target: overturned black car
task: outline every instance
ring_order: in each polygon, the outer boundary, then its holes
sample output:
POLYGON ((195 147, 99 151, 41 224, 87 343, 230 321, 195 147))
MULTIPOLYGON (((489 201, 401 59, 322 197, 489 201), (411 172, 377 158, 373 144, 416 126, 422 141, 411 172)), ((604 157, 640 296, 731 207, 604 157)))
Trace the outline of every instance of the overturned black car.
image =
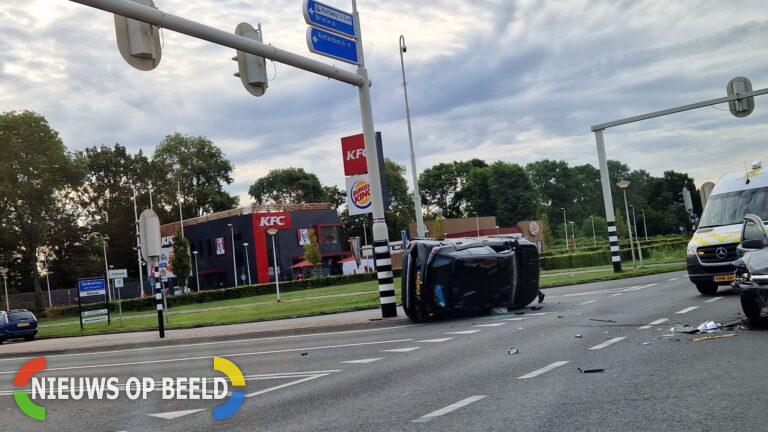
POLYGON ((525 239, 501 238, 461 238, 442 240, 423 239, 411 241, 404 253, 401 290, 403 307, 407 316, 416 321, 424 321, 456 311, 489 312, 496 307, 521 308, 531 303, 539 293, 539 255, 536 246, 525 239))

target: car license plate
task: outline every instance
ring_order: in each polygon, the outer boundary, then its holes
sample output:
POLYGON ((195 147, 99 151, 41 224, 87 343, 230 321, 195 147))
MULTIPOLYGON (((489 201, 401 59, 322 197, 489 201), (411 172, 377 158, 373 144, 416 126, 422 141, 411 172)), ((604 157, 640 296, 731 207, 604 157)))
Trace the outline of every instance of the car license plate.
POLYGON ((29 323, 25 322, 21 322, 23 323, 18 323, 18 327, 28 327, 29 325, 29 323))
POLYGON ((715 276, 714 279, 715 282, 729 282, 735 280, 735 276, 733 274, 729 275, 723 275, 715 276))

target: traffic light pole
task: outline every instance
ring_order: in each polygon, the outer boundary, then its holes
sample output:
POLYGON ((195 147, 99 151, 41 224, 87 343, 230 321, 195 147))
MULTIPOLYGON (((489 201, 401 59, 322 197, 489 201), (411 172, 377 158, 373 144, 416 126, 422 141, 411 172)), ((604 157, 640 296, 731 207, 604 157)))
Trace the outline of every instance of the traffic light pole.
POLYGON ((359 19, 355 0, 352 1, 358 51, 359 67, 356 73, 349 72, 306 57, 229 32, 221 30, 127 0, 71 0, 71 1, 191 36, 311 72, 358 87, 361 115, 367 160, 369 178, 372 196, 374 251, 379 285, 380 303, 383 317, 397 317, 387 226, 385 222, 383 200, 378 155, 375 149, 375 135, 371 104, 370 87, 371 83, 364 65, 359 19))

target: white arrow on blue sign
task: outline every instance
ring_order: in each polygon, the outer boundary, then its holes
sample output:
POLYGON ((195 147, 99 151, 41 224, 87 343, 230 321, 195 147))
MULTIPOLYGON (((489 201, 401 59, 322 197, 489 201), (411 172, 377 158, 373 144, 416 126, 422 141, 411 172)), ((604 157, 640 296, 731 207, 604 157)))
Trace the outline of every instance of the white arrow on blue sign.
POLYGON ((358 63, 357 44, 355 40, 346 38, 330 32, 314 27, 309 27, 307 31, 307 41, 310 52, 337 59, 349 63, 357 65, 358 63))
POLYGON ((313 26, 320 27, 339 34, 353 38, 356 37, 353 14, 348 13, 313 0, 306 0, 304 3, 303 12, 306 23, 313 26))

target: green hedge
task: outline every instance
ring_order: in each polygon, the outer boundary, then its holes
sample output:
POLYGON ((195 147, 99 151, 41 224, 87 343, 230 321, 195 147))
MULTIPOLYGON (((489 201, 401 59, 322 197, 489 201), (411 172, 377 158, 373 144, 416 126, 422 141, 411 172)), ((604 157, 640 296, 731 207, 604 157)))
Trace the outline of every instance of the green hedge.
MULTIPOLYGON (((276 291, 274 283, 268 283, 243 286, 235 288, 208 290, 181 295, 169 296, 167 300, 169 309, 176 306, 242 298, 270 294, 276 291)), ((364 282, 376 279, 376 272, 348 275, 332 276, 280 282, 280 292, 287 292, 364 282)), ((155 301, 154 296, 148 296, 143 299, 131 299, 122 301, 122 311, 150 311, 155 310, 155 301)), ((78 305, 73 305, 46 309, 45 316, 51 318, 69 316, 78 316, 78 305)), ((83 304, 82 310, 86 311, 104 308, 104 303, 83 304)), ((109 303, 109 311, 117 312, 119 303, 113 301, 109 303)), ((393 277, 399 277, 402 269, 393 269, 393 277)))
MULTIPOLYGON (((568 269, 573 268, 607 265, 611 263, 611 256, 609 250, 601 250, 597 251, 590 251, 548 256, 541 256, 540 261, 542 270, 568 269)), ((663 250, 672 249, 685 248, 687 244, 688 240, 680 240, 679 238, 675 241, 661 242, 650 245, 643 242, 641 243, 643 258, 647 259, 653 256, 653 254, 663 250)), ((631 261, 632 257, 632 253, 628 245, 625 247, 621 246, 621 253, 622 261, 631 261)))

